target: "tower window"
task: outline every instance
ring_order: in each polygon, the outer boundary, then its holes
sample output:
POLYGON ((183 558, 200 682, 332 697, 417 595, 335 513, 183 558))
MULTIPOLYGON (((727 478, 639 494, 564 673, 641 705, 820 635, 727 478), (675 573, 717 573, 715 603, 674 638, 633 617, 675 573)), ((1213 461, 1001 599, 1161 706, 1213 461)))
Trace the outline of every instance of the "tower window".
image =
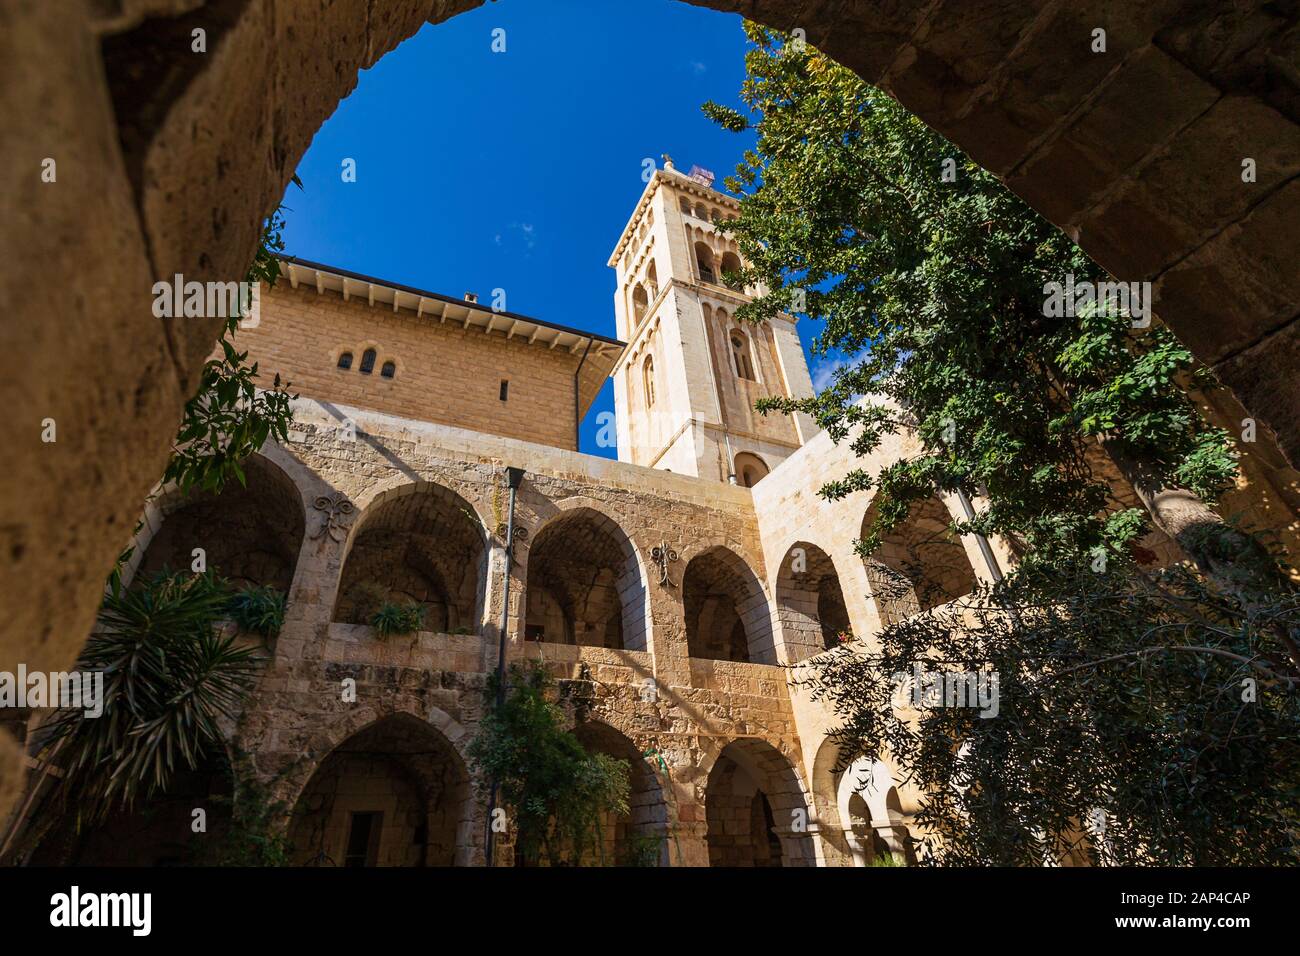
POLYGON ((647 408, 653 407, 655 403, 655 391, 654 370, 652 357, 647 356, 643 366, 643 376, 646 404, 647 408))
POLYGON ((504 402, 508 400, 508 380, 501 380, 499 388, 499 400, 504 402))
POLYGON ((756 455, 746 452, 735 455, 734 470, 738 484, 744 487, 752 488, 767 475, 769 470, 764 461, 756 455))
POLYGON ((362 374, 371 374, 376 360, 376 351, 373 349, 366 349, 363 354, 359 369, 362 374))
POLYGON ((723 280, 727 287, 737 291, 741 290, 741 285, 736 276, 742 269, 741 259, 733 252, 729 251, 723 254, 720 265, 723 280))
POLYGON ((394 378, 395 374, 395 363, 392 361, 386 361, 381 368, 381 376, 390 379, 394 378))
POLYGON ((695 247, 696 260, 700 277, 704 282, 715 283, 715 275, 713 265, 713 257, 712 250, 704 242, 696 242, 695 247))
POLYGON ((747 341, 743 332, 736 330, 731 333, 730 339, 733 355, 735 372, 739 378, 752 381, 756 381, 747 341))
POLYGON ((344 352, 338 357, 337 368, 344 370, 348 370, 351 368, 353 360, 353 354, 350 352, 344 352))
POLYGON ((679 201, 681 212, 687 215, 691 215, 692 213, 691 205, 689 199, 685 197, 681 197, 679 201))
POLYGON ((638 326, 644 318, 648 308, 649 301, 647 293, 643 285, 638 282, 633 291, 633 305, 634 321, 638 326))

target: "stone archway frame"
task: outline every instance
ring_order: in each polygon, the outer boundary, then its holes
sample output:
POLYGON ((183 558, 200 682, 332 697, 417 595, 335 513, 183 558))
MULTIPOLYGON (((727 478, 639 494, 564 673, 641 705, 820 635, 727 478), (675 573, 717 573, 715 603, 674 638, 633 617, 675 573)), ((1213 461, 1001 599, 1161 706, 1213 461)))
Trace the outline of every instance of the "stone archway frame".
MULTIPOLYGON (((273 480, 281 483, 285 490, 292 489, 297 498, 302 529, 294 556, 294 568, 286 598, 291 594, 302 565, 302 553, 310 533, 310 513, 309 486, 300 464, 277 444, 269 440, 260 451, 248 456, 268 467, 273 480)), ((171 516, 182 511, 197 499, 189 499, 173 482, 157 489, 152 499, 146 503, 138 530, 131 539, 132 556, 123 570, 122 585, 128 586, 143 564, 148 549, 171 516)))
POLYGON ((463 788, 460 817, 456 829, 455 866, 481 865, 483 861, 482 838, 485 806, 477 800, 468 752, 472 734, 456 720, 435 705, 419 710, 408 700, 399 700, 396 706, 354 704, 334 713, 322 724, 318 726, 310 739, 308 748, 290 768, 273 782, 275 795, 287 809, 280 824, 287 833, 298 803, 314 777, 337 748, 358 734, 394 717, 406 716, 417 720, 441 739, 456 758, 463 788))
MULTIPOLYGON (((177 422, 220 328, 219 320, 159 321, 141 303, 160 276, 222 281, 242 276, 258 240, 260 220, 275 207, 313 136, 367 67, 423 26, 479 6, 482 0, 347 0, 322 12, 266 1, 139 0, 128 4, 38 4, 9 10, 3 54, 10 67, 0 151, 33 177, 52 153, 59 158, 59 187, 13 190, 5 197, 11 254, 0 275, 19 316, 0 326, 0 354, 24 357, 4 380, 12 447, 38 449, 12 458, 0 479, 0 526, 5 536, 5 594, 24 596, 0 607, 0 652, 46 671, 70 667, 92 625, 101 587, 145 496, 163 469, 177 422), (33 447, 32 430, 47 416, 78 442, 33 447), (131 78, 131 52, 153 50, 147 76, 131 78), (208 53, 194 57, 188 39, 194 26, 208 28, 208 53), (94 480, 85 480, 87 453, 97 456, 94 480), (51 315, 60 316, 60 336, 48 334, 51 315), (31 276, 51 274, 61 282, 31 282, 31 276), (40 202, 35 215, 18 204, 40 202)), ((1300 461, 1300 276, 1292 262, 1300 205, 1298 123, 1283 73, 1292 15, 1258 7, 1227 14, 1193 0, 1156 4, 1006 3, 990 18, 954 2, 833 4, 792 0, 698 0, 716 9, 743 13, 779 29, 803 28, 810 43, 893 95, 1065 231, 1120 280, 1153 282, 1159 316, 1278 441, 1289 461, 1300 461), (1107 53, 1087 51, 1094 30, 1105 24, 1107 53), (1257 181, 1242 183, 1242 157, 1256 161, 1257 181)), ((0 734, 0 809, 17 794, 20 754, 12 739, 0 734)))
POLYGON ((724 537, 713 537, 692 542, 680 555, 681 577, 679 588, 682 613, 682 635, 689 656, 689 625, 685 618, 685 590, 688 571, 693 560, 717 552, 724 553, 723 561, 736 571, 751 592, 747 599, 735 609, 745 625, 750 663, 775 665, 779 663, 772 597, 765 582, 762 570, 764 565, 760 554, 756 563, 746 557, 748 550, 732 539, 724 537))
POLYGON ((459 488, 455 484, 431 479, 412 481, 405 475, 370 487, 353 502, 355 512, 340 550, 337 574, 322 591, 320 602, 331 609, 329 616, 332 621, 339 597, 344 573, 354 545, 367 523, 384 505, 411 495, 449 493, 465 505, 477 524, 476 532, 479 536, 482 549, 478 570, 478 586, 476 592, 474 618, 477 634, 487 637, 494 632, 494 622, 489 621, 490 611, 495 598, 492 577, 494 542, 478 500, 477 487, 459 488))
POLYGON ((756 782, 767 798, 773 814, 776 831, 781 843, 784 866, 816 866, 816 849, 813 844, 814 816, 808 790, 793 760, 784 753, 779 742, 755 735, 729 738, 716 738, 709 741, 697 770, 698 778, 703 780, 703 791, 699 796, 699 802, 707 814, 709 792, 719 762, 724 755, 732 760, 756 782))
MULTIPOLYGON (((620 570, 617 585, 622 606, 623 641, 625 650, 654 653, 654 633, 651 609, 652 592, 642 549, 646 546, 625 529, 631 522, 604 503, 584 495, 573 495, 558 500, 541 498, 528 502, 531 518, 526 527, 528 531, 528 548, 516 550, 515 564, 516 572, 523 584, 523 589, 512 611, 511 626, 517 634, 522 635, 526 613, 528 567, 532 548, 541 535, 556 522, 584 512, 615 539, 623 553, 624 565, 620 570)), ((517 512, 516 521, 522 516, 517 512)))
POLYGON ((783 588, 793 573, 789 568, 792 553, 795 548, 816 549, 829 563, 840 586, 846 613, 852 626, 853 616, 845 590, 846 583, 854 581, 843 566, 844 557, 840 556, 841 549, 830 549, 810 539, 802 530, 792 535, 776 553, 781 554, 780 564, 775 568, 769 586, 772 596, 773 612, 779 637, 778 646, 782 663, 795 664, 825 651, 820 628, 820 621, 814 608, 813 618, 818 622, 815 636, 809 629, 808 622, 797 620, 797 607, 791 613, 786 610, 783 600, 783 588))

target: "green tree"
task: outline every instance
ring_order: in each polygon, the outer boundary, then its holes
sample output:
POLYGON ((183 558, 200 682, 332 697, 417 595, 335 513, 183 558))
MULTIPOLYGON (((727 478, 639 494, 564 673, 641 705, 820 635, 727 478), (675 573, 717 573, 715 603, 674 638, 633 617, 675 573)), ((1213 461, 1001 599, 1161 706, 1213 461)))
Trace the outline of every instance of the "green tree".
POLYGON ((616 861, 604 860, 600 818, 606 814, 626 815, 629 811, 629 762, 600 753, 588 753, 576 736, 564 727, 563 710, 551 699, 552 681, 542 667, 531 663, 511 665, 506 696, 500 708, 496 702, 496 675, 491 676, 485 695, 485 713, 469 752, 480 779, 497 781, 515 833, 517 851, 525 863, 532 864, 544 860, 551 866, 589 864, 594 857, 604 864, 616 861))
POLYGON ((875 516, 858 547, 865 558, 922 498, 957 488, 986 503, 973 520, 953 522, 956 533, 999 535, 1017 551, 1018 566, 1000 585, 979 589, 964 608, 938 608, 827 654, 803 676, 843 719, 836 736, 844 759, 890 757, 923 796, 918 822, 932 834, 927 858, 938 863, 1036 863, 1070 845, 1100 862, 1295 862, 1297 601, 1272 558, 1250 537, 1224 524, 1209 506, 1236 473, 1226 434, 1205 424, 1179 385, 1200 374, 1187 351, 1158 323, 1142 329, 1110 299, 1060 315, 1049 304, 1050 285, 1110 280, 1067 237, 897 103, 809 47, 747 23, 752 43, 741 98, 749 114, 711 103, 704 111, 729 130, 753 130, 758 140, 726 185, 742 196, 740 218, 720 226, 736 238, 748 265, 735 279, 767 289, 738 315, 759 322, 785 310, 826 321, 813 351, 847 358, 831 385, 813 399, 761 401, 763 413, 805 411, 862 457, 892 434, 915 433, 923 448, 871 475, 862 467, 820 489, 828 499, 874 488, 875 516), (1001 710, 994 720, 969 707, 894 707, 901 678, 917 664, 937 672, 994 670, 1000 677, 1001 710), (1198 566, 1147 573, 1133 558, 1134 543, 1152 521, 1180 544, 1198 566), (1123 507, 1091 465, 1098 444, 1109 453, 1148 511, 1123 507))
MULTIPOLYGON (((1129 317, 1114 307, 1085 308, 1077 315, 1049 316, 1047 284, 1110 280, 1068 238, 950 144, 884 94, 810 48, 751 24, 746 78, 741 95, 752 116, 710 102, 704 111, 730 130, 754 129, 758 140, 726 185, 743 196, 740 218, 722 227, 735 236, 749 265, 740 278, 768 290, 737 313, 756 322, 782 311, 801 312, 827 322, 813 350, 850 356, 830 387, 811 400, 764 400, 760 411, 807 411, 839 441, 852 434, 854 451, 866 455, 888 434, 914 430, 927 449, 872 476, 859 469, 823 489, 830 498, 875 486, 880 507, 862 547, 873 550, 880 535, 904 519, 912 504, 939 489, 983 493, 989 506, 960 531, 1004 535, 1027 561, 1076 562, 1102 548, 1109 558, 1123 557, 1146 528, 1141 514, 1119 506, 1088 464, 1088 445, 1102 439, 1119 461, 1141 463, 1152 497, 1171 487, 1185 489, 1199 502, 1212 501, 1236 473, 1224 432, 1206 427, 1179 387, 1178 377, 1190 371, 1192 356, 1161 326, 1134 332, 1129 317)), ((1201 504, 1192 522, 1219 522, 1213 512, 1201 504)), ((1186 546, 1193 543, 1183 524, 1166 528, 1186 546)))

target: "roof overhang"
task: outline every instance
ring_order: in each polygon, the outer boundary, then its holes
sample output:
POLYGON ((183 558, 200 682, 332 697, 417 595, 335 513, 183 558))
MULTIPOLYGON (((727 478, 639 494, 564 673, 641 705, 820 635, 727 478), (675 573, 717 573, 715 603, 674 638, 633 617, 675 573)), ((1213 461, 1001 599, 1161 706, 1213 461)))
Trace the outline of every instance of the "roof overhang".
POLYGON ((487 306, 290 256, 280 256, 282 279, 288 279, 292 288, 308 287, 320 294, 327 292, 337 293, 346 301, 356 300, 369 306, 386 308, 395 313, 405 310, 432 324, 450 324, 487 334, 498 334, 523 346, 563 351, 580 359, 582 372, 579 385, 579 414, 584 414, 623 352, 625 344, 619 340, 487 306))

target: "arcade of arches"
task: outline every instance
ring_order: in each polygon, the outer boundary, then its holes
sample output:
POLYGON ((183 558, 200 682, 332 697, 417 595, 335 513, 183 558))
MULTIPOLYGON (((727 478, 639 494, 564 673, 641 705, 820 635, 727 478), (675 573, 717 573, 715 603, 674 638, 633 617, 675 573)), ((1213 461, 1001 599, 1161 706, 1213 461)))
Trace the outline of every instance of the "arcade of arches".
POLYGON ((442 487, 389 498, 368 512, 344 565, 335 620, 365 625, 382 603, 415 604, 425 609, 425 630, 449 633, 474 633, 481 615, 480 593, 485 553, 480 527, 466 501, 442 487))
MULTIPOLYGON (((8 448, 29 448, 34 422, 57 421, 59 441, 13 456, 0 474, 1 650, 34 670, 68 670, 93 623, 101 588, 166 460, 183 404, 193 391, 221 322, 158 320, 138 300, 159 275, 223 281, 242 274, 258 239, 258 223, 275 206, 314 133, 353 87, 358 73, 426 23, 478 6, 476 0, 380 0, 365 4, 365 27, 345 21, 358 6, 335 4, 325 21, 295 15, 287 4, 144 0, 117 4, 18 5, 4 29, 8 82, 1 136, 18 169, 38 170, 58 133, 59 188, 9 191, 3 269, 15 320, 0 324, 8 448), (209 54, 194 58, 183 39, 195 24, 211 27, 209 54), (143 76, 133 52, 156 52, 143 76)), ((1300 99, 1289 65, 1297 14, 1282 4, 1234 6, 1230 11, 1198 2, 1001 4, 994 15, 951 0, 927 4, 710 0, 781 28, 803 27, 809 41, 893 94, 1077 240, 1118 279, 1152 281, 1158 315, 1229 388, 1292 462, 1300 454, 1300 274, 1293 268, 1296 223, 1300 222, 1300 99), (1103 56, 1087 50, 1097 26, 1108 38, 1103 56), (1255 181, 1243 181, 1243 158, 1254 159, 1255 181)), ((657 747, 677 776, 666 800, 689 862, 707 862, 740 804, 718 804, 720 827, 709 841, 700 741, 769 736, 793 771, 783 776, 742 748, 721 756, 708 774, 734 802, 749 797, 752 859, 794 859, 804 848, 782 830, 813 742, 798 739, 795 704, 776 664, 781 618, 764 609, 785 550, 770 551, 747 490, 723 487, 704 494, 684 476, 654 476, 615 462, 596 473, 571 457, 492 438, 475 448, 375 420, 362 441, 340 442, 331 410, 307 403, 283 452, 301 465, 300 502, 338 493, 367 502, 396 473, 454 488, 489 532, 501 472, 491 462, 512 459, 546 475, 548 494, 600 498, 645 558, 646 619, 655 631, 643 650, 574 645, 547 665, 569 671, 589 662, 608 695, 597 703, 639 748, 657 747), (695 555, 684 568, 664 559, 662 584, 648 555, 653 546, 686 554, 705 534, 745 553, 695 555)), ((339 700, 339 681, 351 679, 375 717, 397 710, 472 728, 502 608, 501 547, 491 534, 457 530, 449 498, 361 513, 345 540, 271 520, 255 552, 210 551, 213 565, 244 581, 282 582, 287 574, 295 592, 252 710, 240 726, 261 779, 330 752, 320 727, 337 725, 354 707, 339 700), (346 625, 357 617, 357 586, 388 582, 388 596, 419 601, 444 632, 388 646, 346 625)), ((429 784, 407 760, 385 765, 404 796, 392 803, 417 846, 432 860, 442 817, 416 842, 429 784)), ((0 732, 0 812, 17 802, 24 780, 21 750, 0 732)), ((915 591, 912 606, 966 589, 965 571, 915 591)), ((159 566, 183 555, 187 532, 159 540, 159 566)), ((841 564, 841 594, 859 615, 859 589, 841 564)), ((523 600, 512 606, 512 638, 522 639, 523 600)), ((782 479, 778 467, 752 491, 756 498, 782 479)), ((838 513, 838 527, 857 528, 862 511, 838 513)))

